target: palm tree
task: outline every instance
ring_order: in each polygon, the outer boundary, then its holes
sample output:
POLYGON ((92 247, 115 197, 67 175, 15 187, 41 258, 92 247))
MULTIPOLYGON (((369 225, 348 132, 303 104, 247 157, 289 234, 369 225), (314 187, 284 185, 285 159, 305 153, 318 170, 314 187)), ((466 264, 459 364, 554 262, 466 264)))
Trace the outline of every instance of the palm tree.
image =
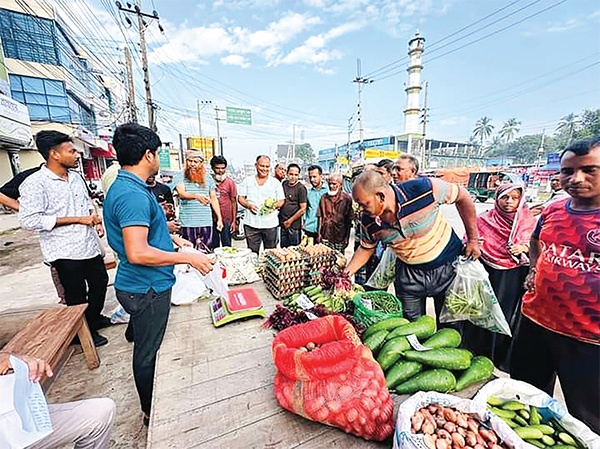
POLYGON ((576 127, 580 122, 578 115, 573 113, 570 113, 559 121, 557 125, 556 131, 563 132, 568 132, 568 139, 566 145, 567 146, 569 145, 573 135, 573 133, 576 127))
POLYGON ((521 122, 515 118, 511 118, 505 122, 499 134, 500 138, 506 139, 506 143, 509 143, 513 138, 515 134, 519 132, 520 128, 521 122))
POLYGON ((492 134, 494 127, 491 123, 491 118, 484 116, 476 122, 475 127, 473 131, 473 135, 480 140, 481 147, 483 147, 485 140, 492 134))

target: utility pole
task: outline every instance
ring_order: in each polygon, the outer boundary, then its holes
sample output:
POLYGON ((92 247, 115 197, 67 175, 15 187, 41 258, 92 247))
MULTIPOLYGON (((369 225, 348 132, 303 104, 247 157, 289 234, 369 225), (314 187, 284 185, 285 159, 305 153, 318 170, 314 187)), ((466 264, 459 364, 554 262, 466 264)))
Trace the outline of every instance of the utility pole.
POLYGON ((426 168, 426 159, 427 161, 426 152, 426 131, 428 118, 427 99, 427 93, 428 83, 429 82, 425 81, 424 86, 424 102, 422 116, 423 133, 422 140, 421 165, 421 167, 426 168))
POLYGON ((224 120, 224 119, 219 118, 219 111, 224 112, 222 111, 226 111, 223 109, 219 109, 217 105, 215 105, 215 119, 216 123, 217 139, 217 154, 222 156, 223 154, 222 141, 220 135, 220 128, 219 121, 224 120))
POLYGON ((201 110, 206 106, 212 104, 212 100, 197 100, 197 113, 198 117, 199 137, 203 137, 202 129, 201 116, 201 110))
MULTIPOLYGON (((119 1, 116 2, 116 5, 119 10, 127 13, 135 14, 137 17, 138 25, 138 29, 140 37, 140 48, 141 52, 145 87, 149 127, 156 132, 155 108, 152 99, 147 54, 147 50, 145 38, 145 31, 148 26, 144 20, 144 17, 154 20, 159 20, 158 13, 154 10, 152 14, 143 13, 141 10, 141 0, 137 0, 134 9, 128 9, 123 7, 119 1)), ((159 28, 161 32, 163 31, 162 27, 159 22, 159 28)), ((126 18, 127 22, 131 24, 130 20, 126 18)))
POLYGON ((128 46, 125 46, 124 51, 125 55, 126 71, 127 76, 128 96, 129 120, 133 122, 137 122, 137 113, 135 101, 134 81, 133 76, 131 56, 128 46))
POLYGON ((294 122, 293 126, 292 145, 292 159, 295 159, 296 155, 295 136, 295 132, 296 126, 294 122))
POLYGON ((538 150, 538 154, 537 169, 538 167, 538 170, 541 165, 541 158, 544 152, 545 133, 545 129, 544 127, 542 134, 541 142, 540 147, 538 150))
POLYGON ((347 146, 346 157, 348 164, 349 167, 350 165, 350 152, 351 134, 351 130, 352 120, 354 115, 352 115, 352 116, 348 118, 348 127, 347 142, 347 146))
POLYGON ((373 82, 373 80, 361 76, 361 62, 359 58, 357 60, 357 77, 352 81, 358 84, 358 110, 359 132, 359 137, 361 157, 362 157, 364 136, 363 122, 362 111, 362 88, 363 84, 369 84, 373 82))

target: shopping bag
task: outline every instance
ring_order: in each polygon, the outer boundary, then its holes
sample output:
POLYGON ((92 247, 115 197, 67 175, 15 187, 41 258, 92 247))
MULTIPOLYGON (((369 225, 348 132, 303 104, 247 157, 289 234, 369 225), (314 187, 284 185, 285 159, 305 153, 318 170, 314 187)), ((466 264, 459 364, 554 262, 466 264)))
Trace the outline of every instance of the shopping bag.
POLYGON ((207 297, 210 293, 204 282, 204 278, 199 271, 188 265, 184 264, 180 264, 174 266, 175 283, 172 289, 171 302, 174 305, 190 304, 203 297, 207 297))
MULTIPOLYGON (((485 407, 490 396, 497 398, 504 401, 515 400, 537 408, 541 416, 550 419, 554 419, 558 421, 561 426, 575 437, 589 449, 600 449, 600 436, 596 434, 587 426, 582 422, 570 415, 567 409, 563 404, 546 393, 530 384, 525 382, 507 378, 500 378, 486 384, 479 391, 473 399, 473 401, 485 407)), ((529 445, 529 449, 535 449, 533 445, 529 445)))
POLYGON ((455 262, 456 276, 446 294, 444 305, 440 314, 440 322, 445 323, 466 320, 477 326, 493 332, 511 336, 511 330, 491 285, 487 271, 479 261, 474 261, 460 256, 455 262))
MULTIPOLYGON (((201 275, 198 271, 198 274, 206 287, 216 295, 226 299, 228 296, 228 287, 225 279, 226 277, 226 272, 219 262, 215 262, 211 271, 206 275, 201 275)), ((204 254, 196 249, 191 247, 183 247, 180 252, 189 253, 204 254)), ((208 258, 214 258, 215 256, 211 254, 205 254, 208 258)))
POLYGON ((387 247, 384 252, 378 265, 371 276, 367 281, 367 285, 377 289, 386 290, 390 284, 394 283, 396 275, 396 263, 397 257, 390 247, 387 247))
POLYGON ((252 283, 261 279, 256 272, 254 263, 252 250, 245 248, 236 248, 234 253, 229 252, 224 248, 215 248, 214 252, 220 264, 225 268, 226 274, 226 283, 229 285, 252 283))
POLYGON ((371 350, 362 344, 353 326, 340 315, 331 315, 290 327, 279 333, 273 342, 273 358, 278 371, 275 377, 274 388, 277 399, 282 407, 305 418, 342 429, 347 432, 367 439, 381 441, 393 433, 393 402, 388 391, 382 369, 374 359, 371 350), (313 344, 317 348, 310 350, 313 344))
POLYGON ((451 407, 463 413, 467 413, 480 422, 484 424, 486 428, 493 430, 506 447, 513 449, 528 449, 526 445, 506 423, 486 409, 485 404, 451 395, 434 392, 421 392, 415 394, 401 404, 398 411, 393 443, 393 449, 430 449, 425 442, 425 435, 412 433, 411 419, 417 411, 431 404, 437 404, 447 407, 451 407))

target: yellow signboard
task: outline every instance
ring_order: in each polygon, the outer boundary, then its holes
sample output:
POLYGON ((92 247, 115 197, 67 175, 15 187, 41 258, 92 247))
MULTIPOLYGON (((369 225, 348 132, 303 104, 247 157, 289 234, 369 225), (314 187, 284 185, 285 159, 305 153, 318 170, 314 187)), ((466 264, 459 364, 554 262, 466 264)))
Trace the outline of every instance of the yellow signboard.
POLYGON ((339 163, 342 164, 349 165, 348 159, 344 157, 339 157, 335 160, 339 163))
POLYGON ((202 150, 206 162, 209 162, 214 155, 215 139, 208 137, 188 137, 186 140, 188 149, 195 149, 202 150))
POLYGON ((400 155, 401 152, 397 151, 389 150, 379 150, 371 148, 365 149, 365 159, 385 158, 390 159, 397 159, 400 155))

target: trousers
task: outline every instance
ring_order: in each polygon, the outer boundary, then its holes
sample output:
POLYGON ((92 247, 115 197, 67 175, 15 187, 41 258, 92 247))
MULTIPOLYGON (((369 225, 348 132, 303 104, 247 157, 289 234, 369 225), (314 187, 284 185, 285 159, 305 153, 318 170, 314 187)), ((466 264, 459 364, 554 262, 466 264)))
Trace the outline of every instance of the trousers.
POLYGON ((60 282, 64 288, 64 295, 65 301, 68 306, 83 304, 89 304, 85 312, 86 319, 91 331, 94 332, 98 329, 98 322, 104 305, 108 282, 108 274, 102 256, 99 255, 93 258, 81 260, 61 259, 52 262, 52 266, 56 268, 60 282))
POLYGON ((75 444, 74 449, 104 449, 108 447, 112 430, 114 426, 116 414, 116 406, 112 399, 106 398, 91 399, 60 404, 49 404, 50 419, 54 430, 50 435, 28 447, 28 449, 49 449, 68 444, 75 444))
POLYGON ((254 253, 258 254, 262 243, 265 249, 271 249, 277 247, 278 233, 278 227, 268 228, 256 228, 246 225, 244 225, 245 234, 248 248, 250 248, 254 253))
POLYGON ((164 337, 169 316, 171 299, 171 289, 158 293, 151 289, 148 293, 132 293, 116 290, 116 295, 119 302, 130 315, 130 323, 133 329, 133 342, 134 346, 133 357, 133 370, 136 387, 140 399, 141 409, 146 415, 150 414, 152 399, 154 375, 155 371, 156 356, 164 337))

